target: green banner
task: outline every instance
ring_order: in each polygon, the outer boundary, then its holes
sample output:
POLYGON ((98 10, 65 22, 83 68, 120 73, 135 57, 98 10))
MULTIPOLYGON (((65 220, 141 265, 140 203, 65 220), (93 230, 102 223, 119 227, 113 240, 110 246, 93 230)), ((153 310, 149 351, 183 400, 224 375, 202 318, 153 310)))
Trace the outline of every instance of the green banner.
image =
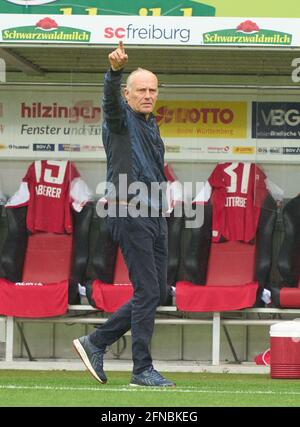
POLYGON ((132 0, 128 1, 120 0, 72 0, 68 1, 64 0, 0 0, 0 13, 39 14, 94 15, 124 15, 157 16, 215 16, 215 8, 199 1, 191 0, 166 0, 162 1, 154 0, 132 0))
POLYGON ((148 0, 51 0, 0 0, 0 13, 36 14, 99 15, 124 15, 157 16, 206 16, 229 17, 241 17, 256 18, 260 17, 279 18, 300 18, 300 4, 299 0, 286 0, 284 3, 279 0, 252 0, 247 2, 240 0, 148 0))
POLYGON ((247 1, 239 0, 208 0, 207 3, 216 8, 216 16, 221 17, 241 17, 256 18, 260 17, 279 18, 300 18, 300 4, 299 0, 285 0, 283 3, 279 0, 251 0, 247 1))

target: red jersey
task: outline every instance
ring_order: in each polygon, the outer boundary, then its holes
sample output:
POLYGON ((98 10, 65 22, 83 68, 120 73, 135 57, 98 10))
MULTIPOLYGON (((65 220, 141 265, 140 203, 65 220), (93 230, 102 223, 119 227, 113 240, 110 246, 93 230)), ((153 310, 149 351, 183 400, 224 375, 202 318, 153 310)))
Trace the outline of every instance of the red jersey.
POLYGON ((69 161, 52 161, 40 160, 32 163, 29 167, 18 192, 8 201, 6 207, 13 207, 28 206, 26 221, 28 229, 33 233, 39 231, 58 233, 71 233, 73 229, 72 222, 71 205, 75 210, 80 211, 85 203, 92 197, 87 186, 82 186, 82 181, 79 173, 74 165, 69 161), (77 200, 72 199, 72 192, 77 195, 77 200), (78 193, 81 193, 80 198, 80 202, 78 202, 78 193), (78 184, 80 188, 78 192, 78 184))
POLYGON ((249 242, 255 237, 262 203, 267 194, 266 179, 266 175, 259 167, 252 163, 220 163, 215 168, 209 178, 208 181, 212 188, 212 194, 211 199, 213 210, 213 221, 212 242, 219 242, 222 235, 226 240, 233 241, 240 241, 249 242))

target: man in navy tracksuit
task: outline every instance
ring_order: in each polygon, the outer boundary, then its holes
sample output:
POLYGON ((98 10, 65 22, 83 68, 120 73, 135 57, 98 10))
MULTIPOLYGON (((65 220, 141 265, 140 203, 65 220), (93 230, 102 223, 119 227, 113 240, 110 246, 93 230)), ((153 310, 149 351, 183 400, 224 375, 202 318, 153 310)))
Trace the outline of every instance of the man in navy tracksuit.
POLYGON ((73 341, 74 347, 93 376, 101 383, 106 383, 107 379, 103 369, 103 358, 106 348, 131 329, 132 343, 133 371, 131 385, 152 386, 174 386, 174 383, 166 379, 153 368, 149 346, 153 333, 156 308, 165 302, 167 295, 167 225, 163 213, 165 208, 163 191, 151 194, 151 184, 164 184, 166 180, 164 173, 164 147, 155 118, 152 113, 158 96, 158 79, 152 72, 139 68, 129 75, 124 93, 126 100, 121 96, 121 84, 123 68, 128 59, 121 41, 118 48, 109 54, 110 70, 105 74, 103 108, 104 113, 103 134, 103 141, 107 157, 107 181, 113 185, 108 187, 107 195, 108 203, 116 215, 109 215, 107 221, 114 240, 120 245, 134 290, 133 298, 116 312, 99 329, 87 336, 82 337, 73 341), (142 183, 144 191, 139 191, 139 204, 141 215, 134 217, 130 214, 131 203, 134 199, 129 186, 137 182, 142 183))

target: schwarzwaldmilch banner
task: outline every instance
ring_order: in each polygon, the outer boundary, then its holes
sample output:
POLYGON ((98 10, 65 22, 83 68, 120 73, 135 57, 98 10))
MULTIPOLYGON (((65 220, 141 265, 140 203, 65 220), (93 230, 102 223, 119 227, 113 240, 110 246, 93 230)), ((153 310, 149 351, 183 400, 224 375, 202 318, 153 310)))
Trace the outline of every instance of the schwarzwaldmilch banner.
POLYGON ((288 0, 283 3, 272 0, 244 2, 233 0, 209 0, 205 1, 191 0, 166 0, 162 1, 150 0, 132 0, 128 2, 121 0, 74 0, 70 1, 58 0, 0 0, 0 14, 7 14, 0 22, 0 43, 9 43, 94 44, 98 45, 115 44, 122 39, 127 45, 225 46, 248 46, 295 47, 300 46, 300 6, 298 0, 288 0))

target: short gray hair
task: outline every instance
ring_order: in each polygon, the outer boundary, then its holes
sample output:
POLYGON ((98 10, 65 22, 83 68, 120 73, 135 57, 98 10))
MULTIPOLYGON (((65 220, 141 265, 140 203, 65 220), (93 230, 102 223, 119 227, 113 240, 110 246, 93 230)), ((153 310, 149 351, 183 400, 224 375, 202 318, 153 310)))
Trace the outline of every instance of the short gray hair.
POLYGON ((130 87, 131 86, 133 77, 137 74, 142 72, 146 72, 151 74, 155 76, 157 79, 157 77, 152 71, 138 67, 138 68, 130 73, 127 78, 126 85, 128 87, 130 87))

